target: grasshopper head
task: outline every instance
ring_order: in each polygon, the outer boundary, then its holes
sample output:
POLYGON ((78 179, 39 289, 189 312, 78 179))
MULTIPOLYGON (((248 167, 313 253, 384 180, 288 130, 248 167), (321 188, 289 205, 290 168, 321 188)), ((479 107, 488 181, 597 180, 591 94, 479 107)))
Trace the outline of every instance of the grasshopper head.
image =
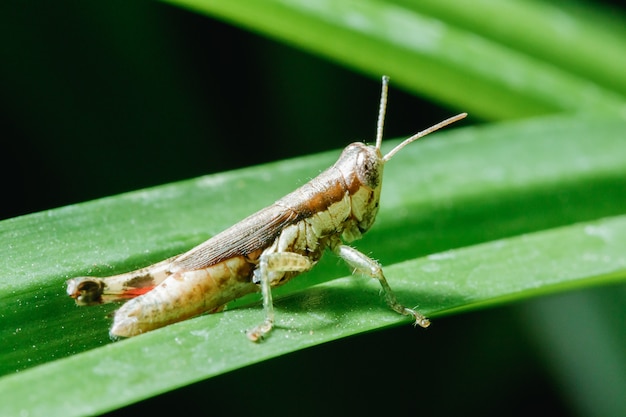
POLYGON ((364 233, 371 228, 376 218, 379 208, 379 203, 382 187, 384 161, 379 149, 374 146, 369 146, 362 144, 358 144, 359 151, 356 162, 355 171, 355 175, 361 185, 359 189, 352 196, 352 214, 357 221, 357 225, 360 232, 364 233))
POLYGON ((379 150, 374 146, 369 146, 363 143, 358 142, 351 144, 345 148, 335 166, 341 173, 347 185, 351 203, 351 217, 354 222, 355 227, 345 233, 345 239, 349 241, 356 240, 371 227, 375 220, 378 210, 382 183, 384 162, 379 150))
POLYGON ((445 120, 406 139, 389 152, 383 156, 381 150, 384 122, 387 100, 389 77, 383 76, 382 88, 377 127, 376 142, 375 146, 369 146, 363 143, 353 143, 346 147, 335 165, 341 172, 348 185, 351 201, 351 215, 354 226, 344 229, 343 236, 348 242, 357 239, 373 225, 379 208, 379 202, 381 190, 384 164, 403 148, 409 144, 447 125, 464 118, 467 114, 463 113, 445 120))

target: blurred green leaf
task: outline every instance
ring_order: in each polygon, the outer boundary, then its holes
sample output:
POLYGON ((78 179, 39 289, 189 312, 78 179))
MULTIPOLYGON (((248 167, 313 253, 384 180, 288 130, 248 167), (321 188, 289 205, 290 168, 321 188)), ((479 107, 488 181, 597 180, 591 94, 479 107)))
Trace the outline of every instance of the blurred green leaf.
POLYGON ((626 49, 626 40, 606 28, 619 28, 618 24, 607 24, 608 19, 594 14, 587 15, 584 20, 541 2, 526 1, 496 6, 481 1, 471 8, 459 0, 444 2, 422 2, 363 0, 288 1, 278 0, 245 0, 234 2, 217 2, 201 0, 165 0, 170 3, 226 20, 329 58, 374 76, 389 74, 397 85, 482 118, 493 119, 519 118, 561 111, 623 114, 626 110, 626 86, 619 81, 626 63, 622 51, 626 49))

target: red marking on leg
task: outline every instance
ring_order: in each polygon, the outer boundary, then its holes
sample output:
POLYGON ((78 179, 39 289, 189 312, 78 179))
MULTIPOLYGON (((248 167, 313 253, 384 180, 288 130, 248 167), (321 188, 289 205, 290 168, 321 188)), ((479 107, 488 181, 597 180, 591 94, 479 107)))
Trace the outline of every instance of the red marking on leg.
POLYGON ((155 288, 154 286, 149 286, 151 287, 133 288, 129 289, 120 294, 120 298, 129 299, 145 294, 155 288))

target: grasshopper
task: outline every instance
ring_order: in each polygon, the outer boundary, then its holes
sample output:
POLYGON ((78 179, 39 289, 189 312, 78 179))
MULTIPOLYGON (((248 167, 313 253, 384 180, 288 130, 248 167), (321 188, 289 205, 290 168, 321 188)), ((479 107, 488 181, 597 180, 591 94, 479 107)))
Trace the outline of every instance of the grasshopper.
POLYGON ((380 264, 347 244, 360 238, 374 223, 379 207, 384 165, 400 150, 417 139, 465 117, 465 113, 447 119, 406 139, 383 157, 381 147, 389 78, 383 76, 375 147, 358 142, 346 146, 335 164, 298 189, 185 253, 135 271, 105 278, 77 277, 67 281, 67 292, 80 305, 90 305, 131 299, 116 311, 110 333, 112 337, 130 337, 205 313, 221 311, 228 302, 246 294, 261 291, 265 318, 259 325, 247 331, 247 337, 257 343, 273 329, 274 315, 271 289, 314 267, 327 248, 346 262, 355 272, 377 279, 381 285, 386 303, 397 313, 413 317, 416 324, 426 328, 430 321, 417 311, 400 304, 385 277, 380 264))

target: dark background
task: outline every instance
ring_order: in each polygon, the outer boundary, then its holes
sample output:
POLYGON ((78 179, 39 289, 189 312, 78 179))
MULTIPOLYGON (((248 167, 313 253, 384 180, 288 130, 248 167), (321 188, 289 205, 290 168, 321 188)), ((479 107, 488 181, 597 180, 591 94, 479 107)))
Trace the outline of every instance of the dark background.
MULTIPOLYGON (((354 140, 374 140, 381 80, 369 78, 300 51, 209 18, 158 2, 112 2, 39 2, 0 6, 0 34, 3 44, 0 71, 0 125, 4 160, 0 171, 5 198, 0 208, 0 219, 211 173, 331 149, 340 149, 354 140)), ((406 136, 452 114, 457 109, 444 109, 392 88, 385 137, 406 136)))
MULTIPOLYGON (((141 1, 71 2, 3 2, 0 6, 0 131, 2 146, 0 220, 20 215, 197 176, 330 149, 338 149, 355 140, 374 140, 380 82, 303 52, 212 19, 157 2, 141 1)), ((223 375, 120 410, 115 415, 140 415, 151 410, 177 414, 222 415, 431 415, 586 415, 563 387, 563 381, 549 369, 550 347, 542 346, 527 321, 545 306, 546 300, 536 300, 522 305, 440 319, 426 331, 407 326, 330 343, 223 375)), ((395 89, 391 83, 386 138, 405 136, 463 109, 446 108, 395 89)), ((575 301, 577 294, 558 295, 557 302, 575 301)), ((598 299, 606 288, 592 291, 598 299)))

